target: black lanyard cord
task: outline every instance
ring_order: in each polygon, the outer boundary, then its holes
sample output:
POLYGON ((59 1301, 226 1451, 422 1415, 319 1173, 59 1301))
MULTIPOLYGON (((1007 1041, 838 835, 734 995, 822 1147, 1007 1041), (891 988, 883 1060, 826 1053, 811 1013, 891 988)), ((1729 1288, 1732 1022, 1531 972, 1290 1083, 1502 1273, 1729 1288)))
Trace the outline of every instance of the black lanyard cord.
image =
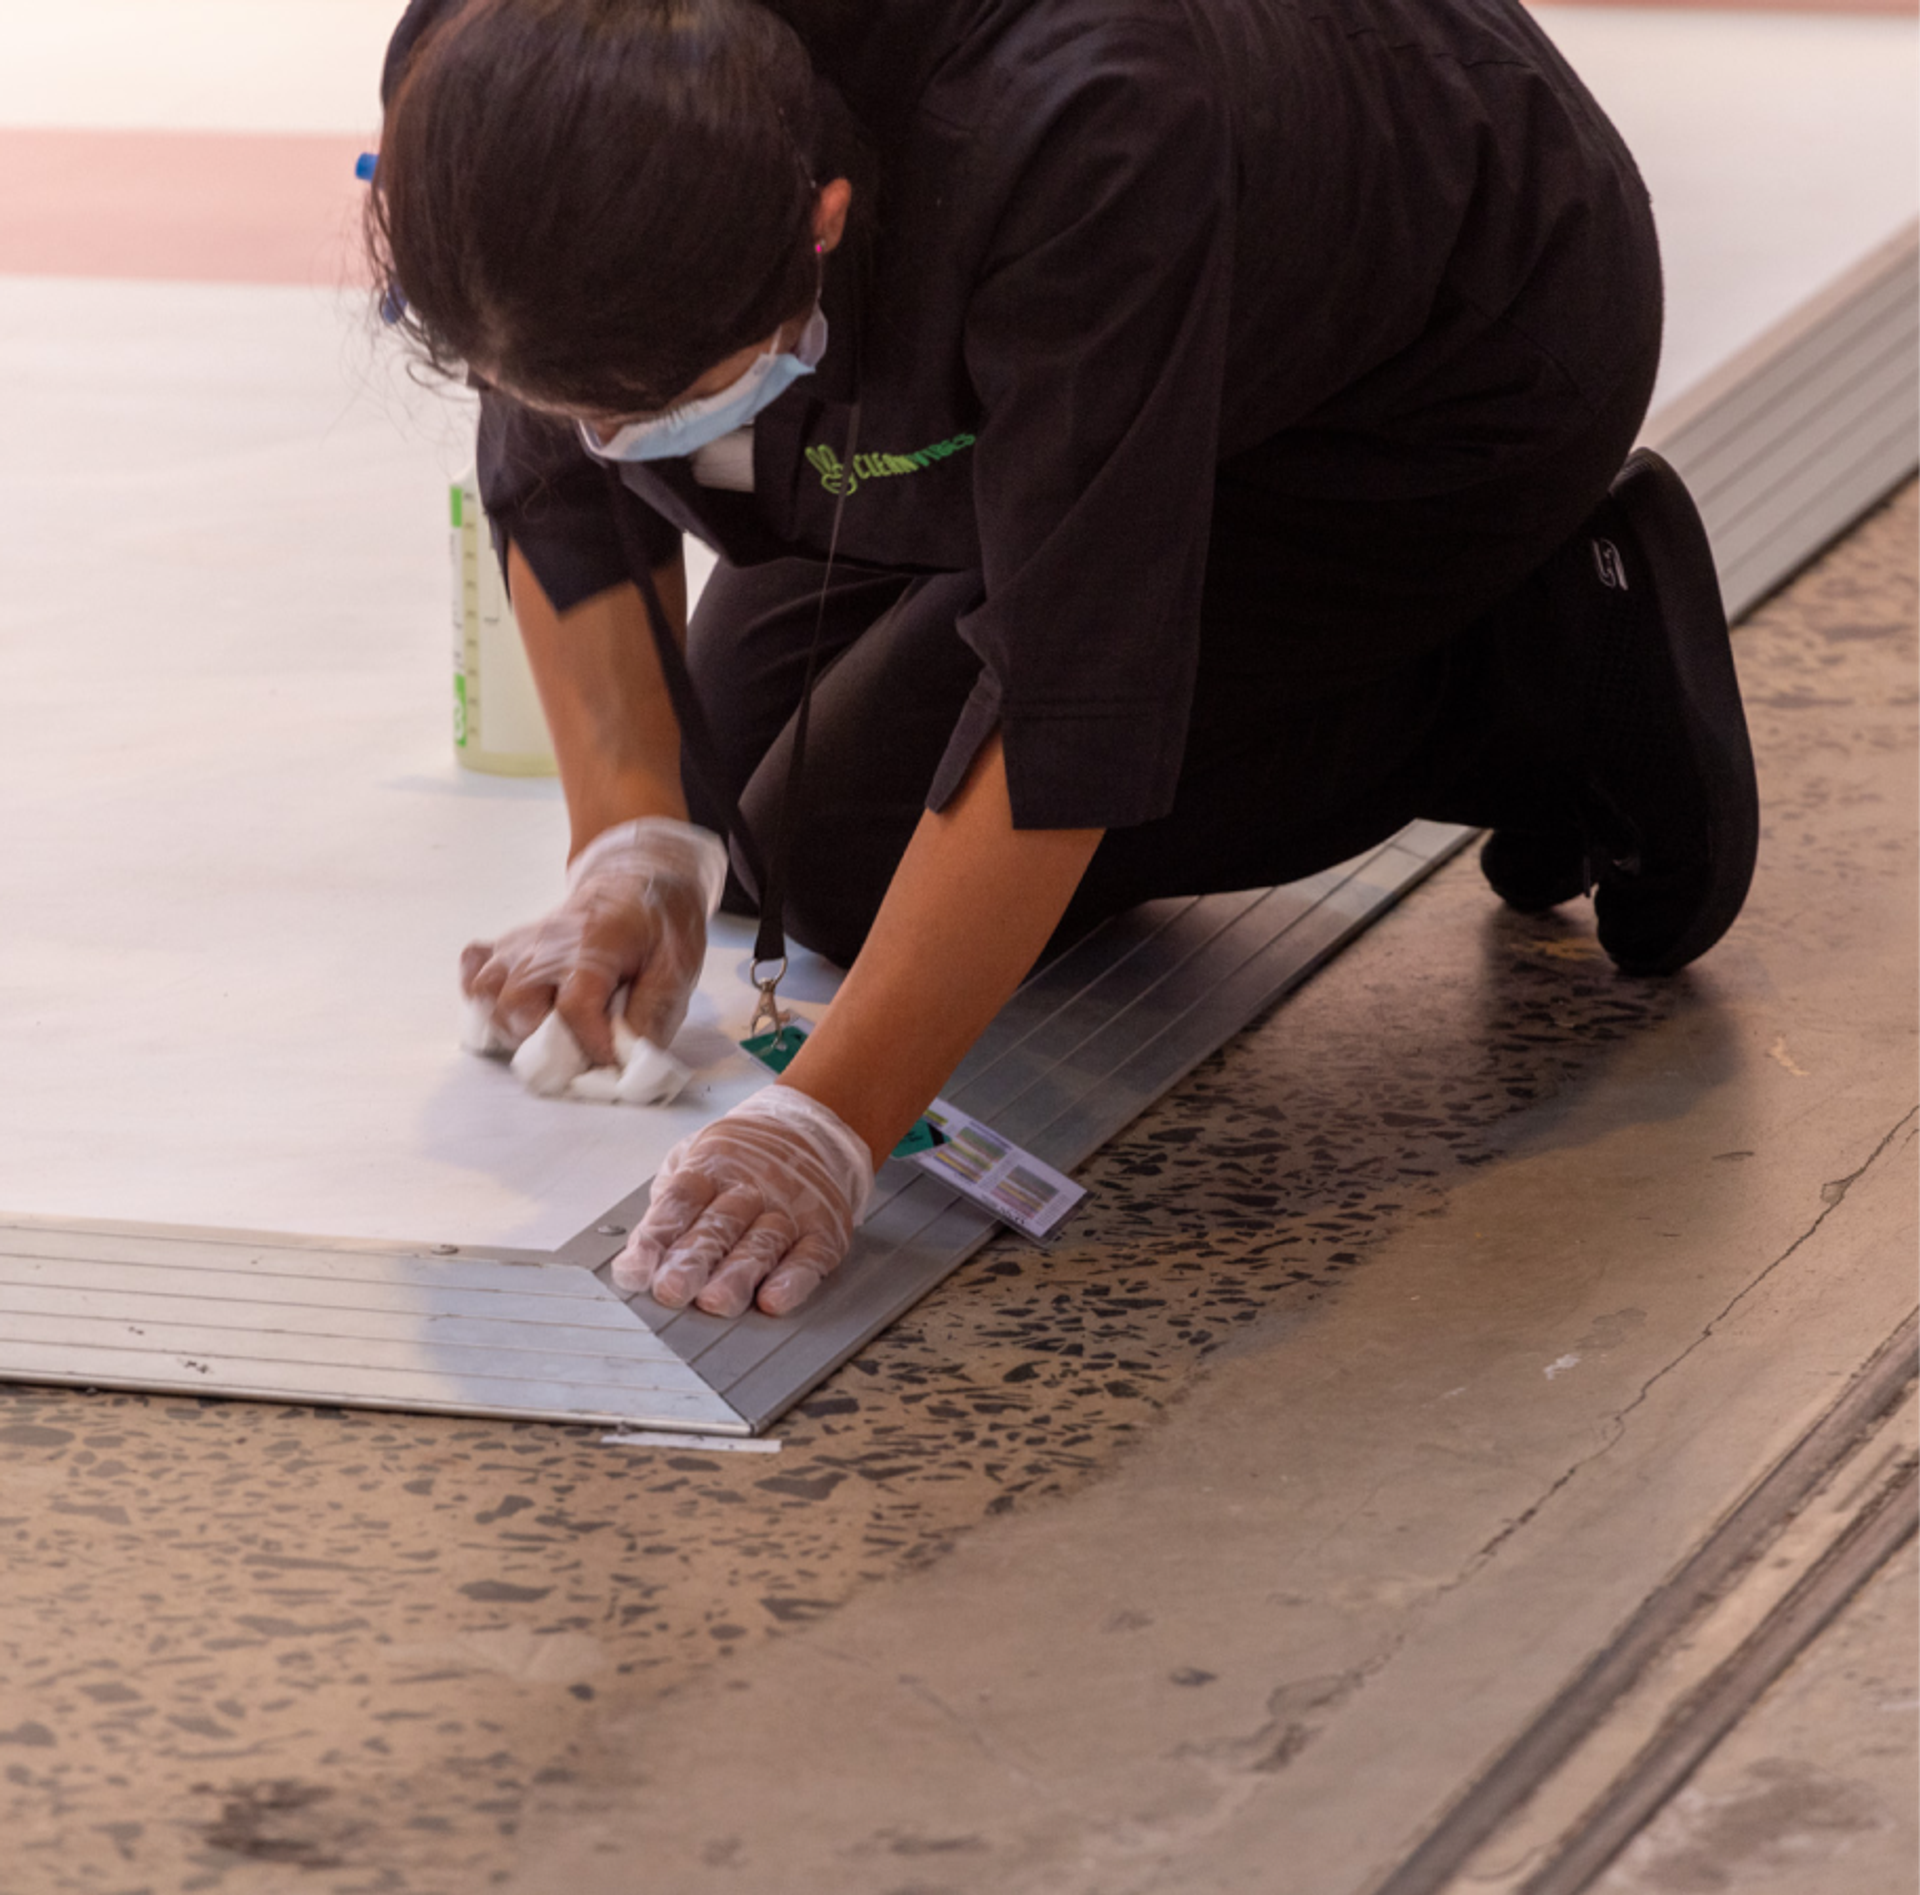
MULTIPOLYGON (((793 721, 793 738, 781 803, 775 822, 772 851, 761 887, 761 922, 755 945, 755 980, 761 964, 785 966, 785 945, 782 921, 793 838, 799 826, 804 759, 810 720, 811 700, 818 673, 834 565, 848 490, 854 485, 853 465, 858 446, 860 409, 857 400, 850 409, 844 458, 845 470, 836 495, 816 616, 806 658, 801 698, 793 721)), ((764 989, 771 1004, 771 988, 764 989)))
POLYGON ((684 656, 659 594, 645 540, 633 511, 638 502, 613 464, 603 464, 611 506, 626 561, 644 602, 650 631, 681 734, 686 766, 718 812, 759 891, 759 919, 753 951, 753 977, 762 994, 753 1029, 782 1024, 773 996, 787 965, 783 918, 788 869, 799 822, 811 699, 818 674, 833 572, 858 440, 860 408, 857 400, 850 408, 844 458, 846 472, 838 486, 814 627, 810 638, 782 798, 775 821, 771 856, 763 860, 718 760, 719 753, 684 656))

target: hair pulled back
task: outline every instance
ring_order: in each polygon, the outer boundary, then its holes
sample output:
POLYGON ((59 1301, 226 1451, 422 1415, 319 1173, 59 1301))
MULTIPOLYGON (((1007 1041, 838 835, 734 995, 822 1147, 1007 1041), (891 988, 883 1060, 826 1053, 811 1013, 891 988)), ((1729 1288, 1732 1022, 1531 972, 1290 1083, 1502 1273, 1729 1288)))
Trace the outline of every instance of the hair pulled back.
POLYGON ((414 43, 388 103, 366 231, 377 283, 405 305, 402 327, 437 369, 470 366, 534 400, 613 415, 662 408, 721 360, 762 340, 812 302, 818 274, 811 220, 823 143, 823 93, 795 31, 755 0, 472 0, 452 7, 414 43))

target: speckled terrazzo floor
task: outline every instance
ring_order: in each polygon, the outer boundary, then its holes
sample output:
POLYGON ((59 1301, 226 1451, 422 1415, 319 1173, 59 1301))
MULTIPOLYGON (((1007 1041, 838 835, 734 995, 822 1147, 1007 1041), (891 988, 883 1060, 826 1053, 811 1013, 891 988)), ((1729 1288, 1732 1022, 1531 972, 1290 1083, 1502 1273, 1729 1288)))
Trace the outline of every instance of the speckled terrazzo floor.
MULTIPOLYGON (((1039 1521, 1123 1466, 1131 1446, 1180 1425, 1181 1404, 1219 1361, 1312 1348, 1316 1318, 1385 1241, 1447 1212, 1470 1179, 1583 1138, 1584 1115, 1613 1088, 1647 1087, 1635 1054, 1678 1026, 1700 1074, 1733 1068, 1786 963, 1852 957, 1881 988, 1886 1014, 1761 1031, 1760 1051, 1786 1077, 1838 1056, 1909 1072, 1912 970, 1903 947, 1878 972, 1852 918, 1862 892, 1913 874, 1913 813, 1877 767, 1913 746, 1915 495, 1911 487, 1753 620, 1738 641, 1769 807, 1754 903, 1704 981, 1624 982, 1597 953, 1584 911, 1529 921, 1498 911, 1466 857, 1137 1123, 1083 1173, 1096 1195, 1053 1253, 997 1242, 788 1418, 780 1455, 618 1449, 573 1430, 23 1389, 0 1389, 0 1825, 4 1895, 165 1895, 194 1890, 454 1893, 512 1877, 542 1888, 516 1833, 529 1804, 610 1781, 609 1735, 653 1706, 747 1684, 769 1646, 940 1563, 958 1541, 1010 1512, 1039 1521)), ((890 1890, 985 1889, 961 1863, 904 1850, 890 1890)), ((1581 1340, 1596 1357, 1624 1344, 1645 1313, 1626 1309, 1581 1340)), ((678 1871, 637 1847, 630 1886, 675 1894, 678 1871)), ((687 1883, 751 1857, 751 1837, 712 1841, 687 1883)), ((1729 1181, 1756 1157, 1737 1147, 1714 1155, 1729 1181)))

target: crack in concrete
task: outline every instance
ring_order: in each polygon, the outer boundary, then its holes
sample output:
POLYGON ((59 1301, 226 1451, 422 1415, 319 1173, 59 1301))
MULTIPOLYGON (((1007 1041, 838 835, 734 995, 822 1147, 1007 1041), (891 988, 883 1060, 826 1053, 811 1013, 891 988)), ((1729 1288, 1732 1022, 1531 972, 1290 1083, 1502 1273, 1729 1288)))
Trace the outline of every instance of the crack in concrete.
POLYGON ((1537 1500, 1500 1530, 1436 1596, 1444 1596, 1482 1569, 1503 1545, 1535 1519, 1548 1503, 1580 1473, 1613 1450, 1625 1434, 1630 1417, 1647 1402, 1655 1388, 1709 1342, 1731 1314, 1813 1238, 1859 1180, 1888 1152, 1905 1130, 1911 1140, 1919 1106, 1901 1117, 1856 1170, 1821 1186, 1823 1209, 1790 1245, 1740 1288, 1687 1346, 1648 1378, 1632 1401, 1608 1418, 1606 1440, 1559 1475, 1537 1500))

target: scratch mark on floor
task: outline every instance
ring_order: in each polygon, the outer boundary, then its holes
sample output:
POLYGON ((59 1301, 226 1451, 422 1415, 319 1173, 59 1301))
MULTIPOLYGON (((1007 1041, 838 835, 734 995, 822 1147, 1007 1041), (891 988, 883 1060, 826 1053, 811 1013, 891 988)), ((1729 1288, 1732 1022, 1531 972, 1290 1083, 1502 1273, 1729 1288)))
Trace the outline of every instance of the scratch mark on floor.
POLYGON ((949 1703, 920 1677, 910 1674, 900 1674, 899 1681, 908 1691, 935 1710, 958 1729, 981 1754, 1029 1785, 1036 1781, 1032 1773, 1013 1760, 980 1729, 978 1725, 949 1703))
POLYGON ((1788 1051, 1785 1036, 1781 1035, 1775 1039, 1768 1049, 1767 1056, 1793 1076, 1802 1078, 1810 1076, 1808 1070, 1799 1065, 1788 1051))

